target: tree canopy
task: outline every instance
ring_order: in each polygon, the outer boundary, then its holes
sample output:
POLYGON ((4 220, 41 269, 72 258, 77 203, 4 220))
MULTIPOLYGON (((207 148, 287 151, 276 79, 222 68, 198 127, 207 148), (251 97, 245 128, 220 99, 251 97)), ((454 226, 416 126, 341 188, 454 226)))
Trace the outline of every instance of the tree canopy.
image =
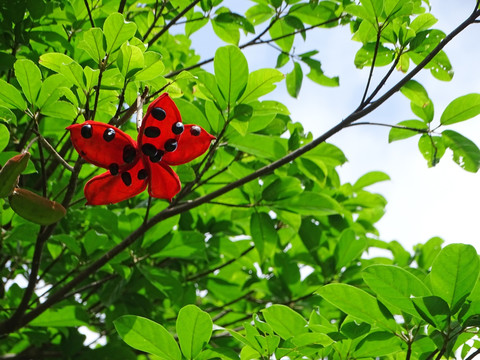
POLYGON ((235 2, 216 0, 18 0, 0 3, 0 220, 0 359, 172 359, 437 359, 458 357, 469 360, 480 354, 480 310, 479 257, 474 246, 459 243, 446 246, 436 237, 416 246, 412 254, 396 241, 383 241, 375 225, 385 213, 386 198, 369 190, 371 185, 390 179, 385 172, 369 171, 352 183, 342 182, 337 170, 347 161, 342 149, 326 141, 337 133, 358 124, 399 91, 410 101, 412 119, 380 125, 390 127, 389 142, 417 137, 419 150, 431 168, 450 150, 454 162, 466 171, 477 172, 480 167, 480 150, 456 125, 480 115, 480 93, 463 94, 435 113, 427 90, 414 76, 426 71, 439 81, 451 81, 454 71, 447 55, 449 41, 480 20, 479 1, 472 1, 471 14, 450 33, 434 28, 437 21, 428 0, 262 0, 235 2), (360 48, 351 62, 369 74, 356 109, 323 134, 315 138, 298 122, 292 121, 289 109, 270 93, 283 81, 290 96, 297 97, 305 80, 327 88, 339 86, 342 76, 327 76, 322 68, 322 48, 296 54, 293 43, 337 27, 347 27, 360 48), (207 58, 199 57, 192 35, 208 26, 224 44, 207 58), (279 54, 270 67, 252 70, 242 50, 270 46, 279 54), (92 198, 87 185, 102 179, 92 198), (399 82, 387 86, 394 72, 402 74, 399 82), (139 187, 125 196, 117 192, 132 185, 139 187), (149 141, 162 137, 161 148, 149 141), (168 119, 168 127, 151 123, 168 119), (182 119, 170 117, 177 107, 182 119), (164 132, 173 132, 173 138, 163 139, 164 132), (169 99, 167 115, 161 107, 169 99))

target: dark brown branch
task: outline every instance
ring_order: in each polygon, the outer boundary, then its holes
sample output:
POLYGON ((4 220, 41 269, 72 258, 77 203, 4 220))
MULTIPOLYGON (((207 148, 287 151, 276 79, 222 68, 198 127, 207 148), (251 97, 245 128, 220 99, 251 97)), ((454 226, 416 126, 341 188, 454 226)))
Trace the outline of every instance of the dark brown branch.
POLYGON ((118 13, 123 13, 124 11, 124 10, 126 4, 126 0, 121 0, 120 5, 119 3, 118 13))
POLYGON ((379 46, 380 46, 381 33, 381 29, 379 29, 377 33, 377 37, 372 61, 372 65, 371 65, 367 82, 363 96, 361 101, 360 104, 364 104, 365 100, 367 97, 368 92, 370 84, 372 79, 375 66, 376 59, 378 55, 379 46))
POLYGON ((480 349, 477 349, 477 350, 467 357, 465 360, 472 360, 478 355, 480 355, 480 349))
POLYGON ((90 8, 88 4, 88 0, 84 0, 85 7, 86 7, 90 23, 92 27, 95 27, 94 21, 92 16, 90 8))
POLYGON ((162 30, 155 35, 153 37, 148 43, 148 46, 150 46, 161 37, 164 33, 168 31, 171 26, 172 26, 182 17, 190 10, 200 2, 202 0, 194 0, 184 9, 176 16, 164 27, 163 26, 162 30))

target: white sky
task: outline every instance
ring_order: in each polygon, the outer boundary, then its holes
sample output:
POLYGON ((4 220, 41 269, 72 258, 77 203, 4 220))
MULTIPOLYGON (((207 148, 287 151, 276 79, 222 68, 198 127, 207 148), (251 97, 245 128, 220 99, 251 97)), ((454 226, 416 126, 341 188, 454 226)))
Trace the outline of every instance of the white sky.
MULTIPOLYGON (((387 213, 377 225, 383 240, 397 240, 409 249, 415 244, 426 241, 433 236, 440 236, 447 242, 463 242, 478 246, 480 238, 478 230, 480 195, 480 175, 468 173, 453 162, 448 150, 437 167, 429 169, 418 149, 418 137, 388 144, 388 127, 358 126, 344 130, 329 140, 344 151, 349 161, 339 171, 343 182, 353 182, 366 172, 377 170, 386 172, 393 180, 372 186, 370 190, 382 194, 388 200, 387 213)), ((307 130, 318 136, 333 126, 357 107, 361 99, 368 74, 368 69, 358 70, 353 63, 354 56, 362 44, 352 41, 349 27, 332 29, 321 29, 308 33, 306 45, 300 38, 295 43, 297 54, 316 48, 320 51, 316 58, 320 60, 325 73, 330 76, 340 75, 340 88, 329 88, 320 86, 305 78, 298 99, 293 99, 286 93, 285 84, 280 84, 275 92, 264 97, 282 102, 288 106, 293 120, 301 122, 307 130)), ((436 123, 448 103, 459 96, 474 92, 480 92, 480 72, 478 59, 480 59, 480 23, 471 26, 445 48, 456 74, 451 82, 441 82, 425 71, 415 78, 424 85, 435 105, 435 119, 436 123)), ((475 4, 474 0, 453 1, 431 0, 432 12, 439 21, 434 27, 448 33, 469 15, 475 4)), ((362 120, 395 124, 403 120, 417 118, 410 110, 409 101, 400 94, 396 94, 378 109, 362 120)), ((278 53, 266 45, 247 48, 244 52, 248 59, 250 71, 265 67, 274 67, 278 53)), ((203 30, 193 35, 194 46, 203 59, 212 56, 216 47, 223 44, 203 30)), ((480 129, 479 118, 451 127, 480 145, 480 129)), ((242 11, 255 3, 249 1, 225 0, 225 6, 242 11)), ((389 66, 375 69, 377 81, 386 72, 389 66)), ((291 70, 291 63, 280 70, 286 73, 291 70)), ((395 74, 394 79, 399 79, 402 74, 395 74)))

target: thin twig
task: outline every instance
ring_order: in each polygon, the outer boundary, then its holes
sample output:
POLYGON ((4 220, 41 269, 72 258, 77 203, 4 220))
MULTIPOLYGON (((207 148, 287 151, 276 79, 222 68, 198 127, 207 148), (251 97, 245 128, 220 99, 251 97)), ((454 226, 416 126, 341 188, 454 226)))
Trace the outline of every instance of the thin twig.
POLYGON ((381 29, 379 29, 377 33, 377 37, 376 41, 375 46, 373 57, 367 82, 363 96, 360 104, 364 104, 365 100, 367 96, 370 84, 373 77, 373 74, 380 44, 381 34, 381 29))
POLYGON ((84 3, 88 13, 88 18, 89 16, 90 23, 92 27, 95 27, 94 21, 92 16, 90 8, 88 4, 88 0, 84 0, 84 3))
POLYGON ((200 2, 202 0, 194 0, 184 9, 171 20, 167 25, 163 27, 161 31, 156 34, 148 43, 148 46, 150 46, 161 37, 164 33, 168 31, 171 26, 172 26, 182 17, 190 10, 200 2))

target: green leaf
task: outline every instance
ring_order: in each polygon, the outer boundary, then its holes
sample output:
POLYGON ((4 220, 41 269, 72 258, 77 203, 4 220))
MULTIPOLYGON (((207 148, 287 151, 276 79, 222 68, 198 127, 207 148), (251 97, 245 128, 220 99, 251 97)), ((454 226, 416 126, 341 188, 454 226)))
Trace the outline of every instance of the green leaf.
POLYGON ((411 299, 414 306, 418 314, 420 314, 423 320, 435 327, 441 330, 445 329, 448 325, 450 314, 450 310, 448 304, 441 298, 437 296, 425 296, 427 297, 413 298, 411 299))
POLYGON ((474 93, 465 95, 455 99, 447 106, 441 116, 440 121, 441 125, 448 125, 460 122, 474 117, 480 114, 480 94, 474 93))
POLYGON ((411 23, 409 27, 417 33, 424 30, 427 30, 432 26, 438 21, 432 14, 428 13, 418 15, 411 23))
POLYGON ((255 248, 259 254, 260 260, 262 264, 268 259, 272 258, 276 250, 279 239, 278 234, 273 221, 267 213, 261 212, 254 212, 250 219, 250 230, 253 242, 255 243, 255 248))
POLYGON ((149 81, 155 79, 161 75, 164 71, 165 67, 161 60, 162 56, 159 53, 151 51, 147 51, 143 54, 144 60, 144 68, 136 73, 133 80, 142 81, 149 81))
POLYGON ((293 196, 298 195, 303 191, 302 185, 301 181, 297 178, 288 176, 289 177, 279 177, 265 188, 262 193, 262 198, 267 201, 274 201, 283 199, 287 199, 293 196))
POLYGON ((480 151, 478 147, 470 140, 462 135, 454 131, 450 130, 446 130, 442 132, 442 138, 444 141, 446 147, 450 148, 453 152, 453 160, 460 166, 464 169, 471 172, 477 172, 480 167, 480 151))
POLYGON ((173 233, 173 236, 171 240, 157 255, 163 257, 170 257, 188 259, 205 259, 205 242, 203 234, 195 231, 178 231, 173 233))
POLYGON ((286 139, 281 139, 269 136, 257 134, 247 134, 244 136, 238 135, 229 139, 228 143, 241 151, 263 158, 271 160, 279 159, 285 155, 287 151, 286 139))
POLYGON ((379 182, 390 180, 389 176, 383 172, 379 171, 374 171, 367 173, 362 176, 357 180, 353 186, 353 190, 356 191, 379 182))
POLYGON ((387 330, 395 331, 396 327, 396 324, 390 314, 384 314, 385 309, 381 309, 377 300, 372 296, 363 290, 347 284, 336 283, 324 286, 316 292, 327 301, 347 314, 353 317, 372 325, 376 325, 387 330))
POLYGON ((295 29, 289 25, 287 23, 283 17, 277 21, 270 27, 269 31, 271 38, 275 40, 275 42, 280 48, 280 49, 286 53, 289 53, 293 45, 294 39, 294 35, 289 35, 294 33, 295 29))
POLYGON ((0 107, 0 122, 4 122, 4 123, 16 125, 17 124, 17 120, 15 114, 9 109, 5 107, 1 106, 0 107))
POLYGON ((40 70, 31 60, 25 59, 20 59, 15 62, 14 67, 15 71, 15 75, 19 83, 28 102, 34 106, 36 105, 36 100, 42 84, 42 76, 40 70))
POLYGON ((427 287, 421 280, 411 273, 397 266, 387 265, 373 265, 366 268, 362 273, 363 278, 366 283, 382 301, 398 308, 403 311, 413 315, 418 315, 411 301, 411 297, 420 297, 432 295, 430 291, 427 287))
POLYGON ((423 122, 429 123, 433 120, 434 116, 434 107, 433 102, 430 101, 428 105, 424 107, 423 106, 419 106, 412 102, 410 104, 413 113, 423 120, 425 121, 423 122))
POLYGON ((1 124, 0 125, 0 152, 1 152, 5 149, 9 142, 10 138, 10 133, 8 129, 5 125, 1 124))
POLYGON ((194 359, 208 343, 212 333, 213 323, 209 314, 201 310, 196 305, 187 305, 180 310, 176 322, 176 329, 181 350, 184 356, 188 359, 194 359))
POLYGON ((414 80, 409 80, 399 91, 405 96, 413 103, 418 106, 422 108, 426 107, 431 101, 428 96, 427 92, 421 84, 414 80))
POLYGON ((321 67, 321 62, 310 58, 302 58, 302 61, 308 65, 310 69, 310 71, 307 75, 308 78, 318 84, 324 86, 334 87, 339 86, 339 76, 331 77, 331 78, 325 75, 321 67))
POLYGON ((35 319, 31 321, 29 325, 39 327, 66 327, 89 326, 89 321, 88 316, 85 310, 79 306, 70 305, 59 309, 52 308, 48 309, 35 319))
POLYGON ((185 34, 188 38, 192 34, 200 29, 208 23, 209 19, 203 13, 199 12, 195 12, 190 16, 188 17, 188 21, 185 25, 185 34))
POLYGON ((385 357, 385 356, 401 352, 403 350, 402 345, 402 340, 394 334, 390 332, 377 331, 370 333, 358 343, 352 356, 356 358, 368 358, 385 357))
POLYGON ((242 103, 247 103, 258 99, 259 97, 267 94, 274 90, 276 87, 275 83, 280 81, 284 78, 283 74, 279 71, 275 69, 259 69, 249 74, 248 78, 248 82, 245 90, 239 102, 242 103))
POLYGON ((480 266, 480 262, 477 252, 473 246, 464 244, 452 244, 445 247, 439 254, 433 263, 430 275, 430 284, 433 295, 437 295, 447 302, 453 312, 456 312, 460 307, 472 290, 478 278, 480 266))
POLYGON ((214 63, 215 76, 218 87, 222 93, 224 98, 226 101, 228 106, 232 106, 237 100, 247 84, 248 78, 248 66, 246 58, 240 50, 235 46, 226 46, 218 48, 215 54, 214 63))
POLYGON ((37 101, 37 106, 41 109, 44 105, 53 103, 57 101, 62 95, 64 90, 69 84, 69 82, 65 76, 61 74, 53 74, 45 79, 40 90, 37 101))
POLYGON ((156 355, 163 360, 181 360, 181 352, 176 342, 173 337, 163 326, 143 317, 131 315, 124 315, 114 321, 114 325, 116 330, 125 343, 134 348, 141 351, 156 355))
POLYGON ((416 129, 428 131, 428 127, 423 121, 415 120, 404 120, 395 125, 398 127, 392 127, 389 133, 389 143, 396 141, 405 139, 417 135, 421 134, 423 132, 416 131, 411 129, 416 129), (399 127, 406 127, 404 129, 399 127), (406 129, 407 128, 412 128, 410 129, 406 129))
POLYGON ((301 88, 303 77, 303 72, 301 67, 299 63, 298 62, 294 62, 294 68, 291 72, 286 75, 286 84, 287 90, 290 95, 295 98, 297 98, 301 88))
POLYGON ((263 4, 258 4, 249 8, 245 13, 247 19, 254 25, 258 25, 270 19, 274 13, 274 9, 273 9, 267 5, 263 4))
POLYGON ((207 119, 200 109, 191 102, 186 100, 182 98, 176 98, 175 102, 180 112, 181 116, 185 124, 194 123, 200 126, 210 133, 211 127, 207 119))
POLYGON ((272 204, 271 205, 272 207, 287 211, 294 212, 303 215, 307 215, 324 216, 337 214, 341 212, 341 207, 334 199, 326 194, 306 191, 305 191, 300 194, 286 199, 279 200, 272 204))
MULTIPOLYGON (((376 43, 366 43, 362 48, 358 50, 355 56, 354 63, 357 68, 361 69, 366 66, 370 66, 372 65, 376 47, 376 43)), ((384 66, 390 64, 394 59, 395 55, 394 51, 386 47, 379 45, 377 50, 377 54, 375 60, 375 67, 384 66)))
POLYGON ((108 16, 104 23, 103 27, 103 31, 106 39, 107 47, 106 52, 109 54, 113 53, 116 50, 124 43, 132 38, 136 34, 137 26, 132 22, 126 22, 122 14, 117 13, 113 13, 108 16))
POLYGON ((287 306, 275 304, 261 311, 266 321, 280 337, 286 340, 300 334, 308 332, 307 323, 305 319, 299 314, 287 306))
POLYGON ((129 45, 128 43, 125 43, 121 46, 119 55, 117 59, 117 64, 120 71, 125 78, 131 78, 134 74, 143 69, 144 65, 144 59, 142 51, 138 47, 129 45))
POLYGON ((446 143, 443 137, 435 136, 431 136, 427 134, 423 134, 420 138, 418 144, 419 149, 423 156, 427 161, 429 167, 435 166, 440 160, 444 154, 446 149, 446 143))
POLYGON ((11 106, 11 108, 15 108, 19 109, 23 111, 27 108, 27 105, 19 90, 12 85, 1 79, 0 80, 0 100, 3 100, 6 104, 11 106))
POLYGON ((39 63, 43 66, 51 70, 64 75, 70 82, 80 88, 85 88, 85 84, 83 68, 76 62, 68 56, 60 53, 47 53, 40 56, 39 63))
POLYGON ((102 59, 105 57, 106 53, 104 46, 104 38, 103 31, 99 28, 95 27, 85 31, 83 36, 83 40, 79 42, 78 47, 86 51, 89 56, 98 64, 101 64, 102 59))
POLYGON ((336 262, 335 269, 339 270, 346 266, 349 266, 351 262, 356 260, 360 258, 361 254, 366 250, 367 246, 367 240, 363 237, 356 238, 355 233, 352 229, 347 229, 342 232, 335 248, 334 255, 336 262))
POLYGON ((72 120, 76 117, 77 113, 77 108, 72 104, 68 102, 64 101, 55 101, 57 102, 47 104, 46 106, 42 107, 41 112, 43 115, 48 116, 55 118, 72 120))

